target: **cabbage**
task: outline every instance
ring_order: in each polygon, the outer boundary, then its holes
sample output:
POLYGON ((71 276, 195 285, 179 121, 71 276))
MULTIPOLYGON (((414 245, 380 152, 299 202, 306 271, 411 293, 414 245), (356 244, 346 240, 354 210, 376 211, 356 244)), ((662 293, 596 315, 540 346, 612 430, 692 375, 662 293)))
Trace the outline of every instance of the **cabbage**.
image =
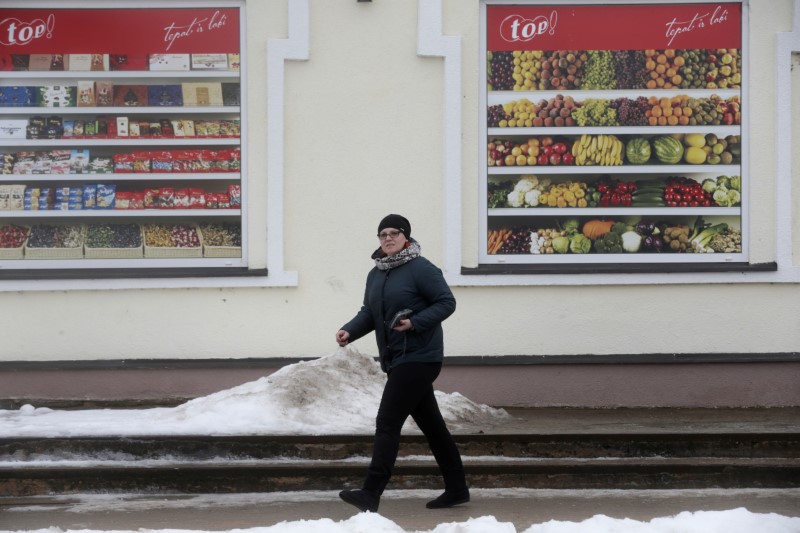
POLYGON ((577 254, 584 253, 589 253, 591 249, 592 244, 590 239, 582 234, 578 233, 570 239, 570 251, 577 254))
POLYGON ((560 236, 552 240, 552 247, 557 253, 564 254, 568 253, 570 245, 570 239, 564 236, 560 236))

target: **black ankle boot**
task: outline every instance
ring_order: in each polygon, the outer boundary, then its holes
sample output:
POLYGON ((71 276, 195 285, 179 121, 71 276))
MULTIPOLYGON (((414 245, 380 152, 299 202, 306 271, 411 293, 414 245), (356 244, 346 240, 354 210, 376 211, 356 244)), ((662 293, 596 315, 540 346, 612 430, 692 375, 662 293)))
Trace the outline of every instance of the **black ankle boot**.
POLYGON ((449 508, 461 504, 466 503, 470 501, 469 491, 466 487, 465 489, 451 491, 445 490, 445 492, 435 499, 426 503, 426 508, 431 509, 449 508))
POLYGON ((376 513, 379 506, 380 497, 374 493, 370 491, 362 489, 357 489, 353 490, 344 490, 339 493, 340 498, 347 503, 354 506, 363 512, 366 511, 376 513))

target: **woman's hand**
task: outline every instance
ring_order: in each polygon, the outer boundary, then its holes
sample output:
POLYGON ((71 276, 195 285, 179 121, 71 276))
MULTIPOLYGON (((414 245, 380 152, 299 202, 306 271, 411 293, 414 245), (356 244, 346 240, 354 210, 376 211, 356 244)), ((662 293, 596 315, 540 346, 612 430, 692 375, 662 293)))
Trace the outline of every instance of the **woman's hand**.
POLYGON ((399 321, 399 325, 394 328, 393 329, 398 332, 402 332, 410 330, 414 329, 413 328, 413 324, 412 324, 410 319, 403 319, 399 321))
POLYGON ((342 347, 346 346, 349 342, 350 333, 344 330, 340 330, 336 333, 335 337, 337 344, 342 347))

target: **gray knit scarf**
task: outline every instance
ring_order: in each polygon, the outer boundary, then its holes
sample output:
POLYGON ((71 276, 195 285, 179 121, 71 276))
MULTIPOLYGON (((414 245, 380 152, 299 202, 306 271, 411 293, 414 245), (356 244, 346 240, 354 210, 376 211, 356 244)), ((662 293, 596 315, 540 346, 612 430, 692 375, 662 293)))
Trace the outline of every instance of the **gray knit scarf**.
POLYGON ((376 266, 379 270, 386 271, 400 266, 420 256, 421 247, 417 241, 411 239, 409 247, 404 249, 396 254, 391 256, 385 256, 379 247, 371 256, 375 261, 376 266))

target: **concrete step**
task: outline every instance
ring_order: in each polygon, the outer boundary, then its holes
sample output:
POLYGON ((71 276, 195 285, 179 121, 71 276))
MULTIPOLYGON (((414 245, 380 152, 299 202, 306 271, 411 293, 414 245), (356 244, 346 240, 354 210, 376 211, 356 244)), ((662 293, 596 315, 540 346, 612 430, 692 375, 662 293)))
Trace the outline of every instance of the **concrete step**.
MULTIPOLYGON (((505 488, 509 487, 563 489, 602 488, 614 489, 765 488, 800 488, 800 410, 570 410, 519 410, 508 424, 485 433, 475 428, 454 431, 454 438, 461 450, 470 484, 477 488, 505 488)), ((361 485, 372 448, 372 435, 284 436, 156 436, 118 437, 0 438, 0 497, 96 492, 187 493, 227 493, 339 489, 361 485)), ((442 483, 423 436, 411 433, 402 437, 400 459, 391 482, 394 488, 439 488, 442 483)))
MULTIPOLYGON (((132 492, 137 493, 237 493, 312 490, 330 490, 360 486, 366 471, 367 457, 360 461, 217 461, 178 462, 162 461, 120 462, 63 465, 58 462, 15 467, 4 464, 0 469, 0 495, 20 497, 51 494, 132 492)), ((560 489, 612 488, 618 489, 761 488, 800 488, 800 458, 648 458, 546 459, 497 460, 493 458, 465 459, 465 467, 470 485, 477 488, 507 488, 514 487, 560 489)), ((392 480, 392 487, 407 489, 434 489, 442 485, 435 461, 414 459, 398 461, 392 480)))

